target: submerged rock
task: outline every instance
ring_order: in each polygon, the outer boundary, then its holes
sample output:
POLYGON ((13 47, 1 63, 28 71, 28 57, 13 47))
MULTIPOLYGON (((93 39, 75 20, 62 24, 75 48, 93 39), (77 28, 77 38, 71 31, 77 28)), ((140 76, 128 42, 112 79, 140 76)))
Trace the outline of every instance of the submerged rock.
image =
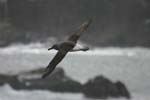
POLYGON ((121 82, 112 83, 114 82, 112 82, 108 79, 102 76, 99 76, 95 77, 96 78, 90 80, 86 83, 83 86, 83 93, 84 93, 86 97, 95 98, 100 98, 105 99, 109 97, 123 97, 130 98, 130 94, 127 89, 125 85, 121 82))

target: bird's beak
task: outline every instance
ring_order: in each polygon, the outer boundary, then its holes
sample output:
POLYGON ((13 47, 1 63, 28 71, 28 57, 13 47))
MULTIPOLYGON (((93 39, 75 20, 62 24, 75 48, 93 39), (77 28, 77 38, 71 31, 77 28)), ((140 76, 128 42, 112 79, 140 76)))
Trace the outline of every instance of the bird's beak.
POLYGON ((54 49, 52 47, 50 48, 47 49, 49 50, 54 49))

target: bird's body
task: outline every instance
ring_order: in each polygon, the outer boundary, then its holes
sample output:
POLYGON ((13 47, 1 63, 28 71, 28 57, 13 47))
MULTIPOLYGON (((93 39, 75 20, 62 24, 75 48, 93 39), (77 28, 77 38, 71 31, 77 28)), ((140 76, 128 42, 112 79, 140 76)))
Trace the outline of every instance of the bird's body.
POLYGON ((75 47, 78 40, 81 35, 81 33, 86 31, 92 20, 90 18, 88 21, 84 23, 79 27, 78 31, 74 33, 65 41, 59 44, 56 44, 54 45, 50 48, 48 50, 54 49, 58 51, 54 58, 52 60, 47 67, 44 74, 43 74, 42 78, 44 78, 48 76, 50 73, 51 75, 51 73, 59 63, 66 55, 68 52, 79 51, 86 51, 90 48, 84 48, 76 50, 73 48, 75 47))

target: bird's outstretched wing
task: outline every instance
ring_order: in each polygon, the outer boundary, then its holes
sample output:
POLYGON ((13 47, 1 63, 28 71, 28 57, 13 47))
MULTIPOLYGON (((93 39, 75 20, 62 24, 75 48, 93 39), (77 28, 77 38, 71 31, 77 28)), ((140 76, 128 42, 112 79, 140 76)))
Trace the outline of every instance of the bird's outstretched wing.
POLYGON ((80 25, 79 29, 71 35, 68 39, 68 41, 70 41, 77 42, 77 41, 79 38, 82 32, 85 32, 91 23, 92 22, 92 18, 89 19, 89 20, 80 25))
POLYGON ((47 67, 44 74, 43 73, 42 78, 46 78, 48 75, 52 73, 52 72, 55 68, 58 63, 60 63, 60 61, 64 58, 67 53, 68 52, 58 51, 54 58, 52 60, 47 67))

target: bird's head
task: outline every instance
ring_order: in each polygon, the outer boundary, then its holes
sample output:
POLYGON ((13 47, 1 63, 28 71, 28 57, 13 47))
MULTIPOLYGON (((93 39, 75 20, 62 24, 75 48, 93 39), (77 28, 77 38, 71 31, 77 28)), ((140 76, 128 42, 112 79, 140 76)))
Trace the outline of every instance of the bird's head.
POLYGON ((58 47, 55 43, 53 46, 48 49, 49 50, 53 49, 58 50, 58 47))

